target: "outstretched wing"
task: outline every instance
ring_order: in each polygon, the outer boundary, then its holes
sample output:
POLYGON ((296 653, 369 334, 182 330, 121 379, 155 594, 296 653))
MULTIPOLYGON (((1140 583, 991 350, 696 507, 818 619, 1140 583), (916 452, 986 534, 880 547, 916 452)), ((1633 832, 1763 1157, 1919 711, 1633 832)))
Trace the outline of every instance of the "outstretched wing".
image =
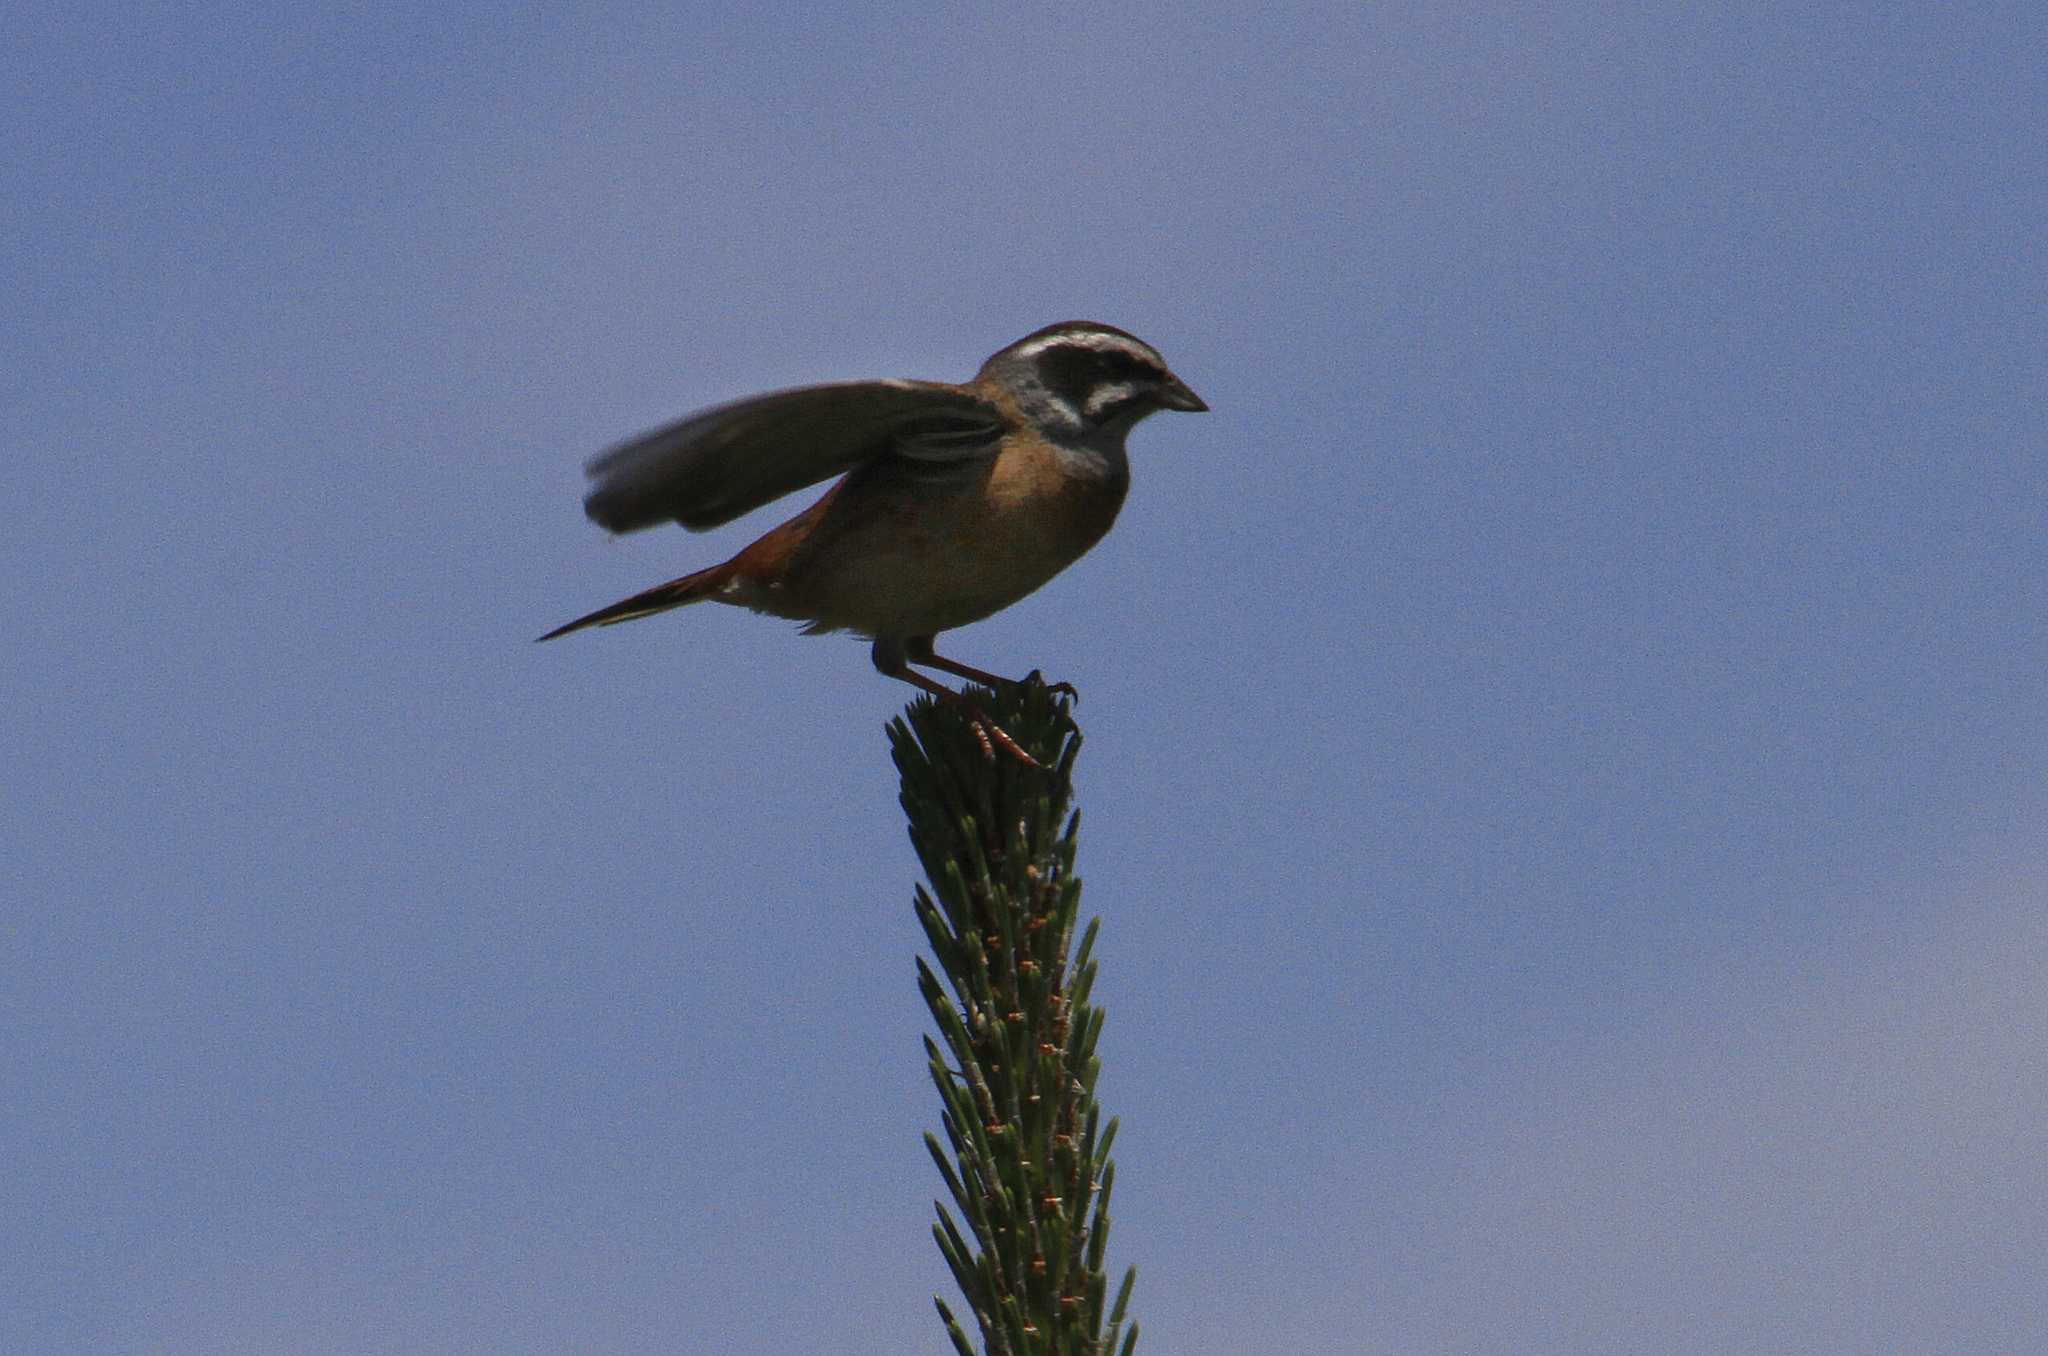
POLYGON ((828 384, 775 392, 704 410, 601 454, 587 465, 593 486, 585 501, 586 515, 612 532, 627 532, 673 520, 695 531, 720 525, 786 494, 880 458, 892 456, 923 464, 956 464, 993 456, 1003 428, 1000 415, 992 405, 958 388, 932 383, 893 380, 828 384))

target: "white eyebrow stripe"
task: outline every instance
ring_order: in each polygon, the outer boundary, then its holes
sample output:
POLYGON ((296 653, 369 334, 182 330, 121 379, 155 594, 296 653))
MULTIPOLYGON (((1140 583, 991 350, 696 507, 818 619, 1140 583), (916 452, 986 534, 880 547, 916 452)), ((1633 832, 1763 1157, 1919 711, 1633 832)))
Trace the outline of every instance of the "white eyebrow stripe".
POLYGON ((1032 357, 1052 347, 1072 347, 1102 351, 1122 351, 1165 369, 1163 357, 1148 345, 1121 335, 1092 331, 1061 331, 1029 342, 1014 350, 1015 356, 1022 358, 1032 357))

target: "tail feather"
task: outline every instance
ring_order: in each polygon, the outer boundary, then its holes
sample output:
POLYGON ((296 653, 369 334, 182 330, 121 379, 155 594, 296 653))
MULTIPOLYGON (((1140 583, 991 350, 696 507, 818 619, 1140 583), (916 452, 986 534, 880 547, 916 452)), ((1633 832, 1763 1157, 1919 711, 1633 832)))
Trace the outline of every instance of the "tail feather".
POLYGON ((545 642, 588 627, 611 625, 648 616, 699 601, 711 596, 730 579, 732 571, 729 563, 711 567, 654 587, 581 617, 538 637, 538 641, 545 642))

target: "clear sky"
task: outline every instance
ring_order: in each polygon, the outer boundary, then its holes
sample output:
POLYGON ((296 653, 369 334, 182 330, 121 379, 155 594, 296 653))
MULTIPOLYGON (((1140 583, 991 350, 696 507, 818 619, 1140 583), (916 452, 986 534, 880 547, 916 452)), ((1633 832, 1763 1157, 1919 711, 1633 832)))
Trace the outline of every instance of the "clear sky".
POLYGON ((582 459, 708 401, 813 379, 969 375, 988 352, 1051 320, 1102 319, 1152 340, 1215 412, 1153 419, 1133 437, 1134 490, 1117 530, 1065 577, 950 644, 969 663, 1068 679, 1081 689, 1084 908, 1103 917, 1104 1106, 1123 1120, 1111 1260, 1140 1266, 1135 1305, 1151 1353, 2013 1351, 2048 1343, 2048 135, 2048 20, 2039 6, 1236 5, 733 7, 47 5, 30 0, 0 44, 0 405, 7 512, 0 605, 0 1016, 0 1351, 173 1353, 942 1352, 923 1062, 909 853, 880 727, 907 697, 854 643, 711 607, 535 647, 540 630, 724 554, 773 519, 608 540, 579 513, 582 459))

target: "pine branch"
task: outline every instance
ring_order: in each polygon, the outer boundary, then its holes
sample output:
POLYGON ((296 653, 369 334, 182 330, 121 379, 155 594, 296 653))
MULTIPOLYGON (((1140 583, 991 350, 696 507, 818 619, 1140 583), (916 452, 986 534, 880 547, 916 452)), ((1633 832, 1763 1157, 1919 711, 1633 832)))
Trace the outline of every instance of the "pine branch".
MULTIPOLYGON (((918 961, 918 983, 940 1037, 925 1040, 928 1067, 941 1099, 943 1137, 925 1136, 952 1203, 936 1203, 935 1240, 978 1326, 986 1356, 1130 1356, 1138 1330, 1125 1316, 1136 1269, 1128 1270, 1105 1317, 1113 1118, 1103 1125, 1095 1096, 1102 1011, 1090 1005, 1096 920, 1073 949, 1081 883, 1073 874, 1079 813, 1071 810, 1071 771, 1082 740, 1069 708, 1034 676, 1018 686, 972 693, 983 710, 1047 768, 1041 772, 988 752, 959 709, 920 698, 889 729, 911 838, 930 885, 915 890, 914 907, 937 964, 918 961)), ((942 1300, 937 1307, 956 1351, 972 1356, 967 1332, 942 1300)))

